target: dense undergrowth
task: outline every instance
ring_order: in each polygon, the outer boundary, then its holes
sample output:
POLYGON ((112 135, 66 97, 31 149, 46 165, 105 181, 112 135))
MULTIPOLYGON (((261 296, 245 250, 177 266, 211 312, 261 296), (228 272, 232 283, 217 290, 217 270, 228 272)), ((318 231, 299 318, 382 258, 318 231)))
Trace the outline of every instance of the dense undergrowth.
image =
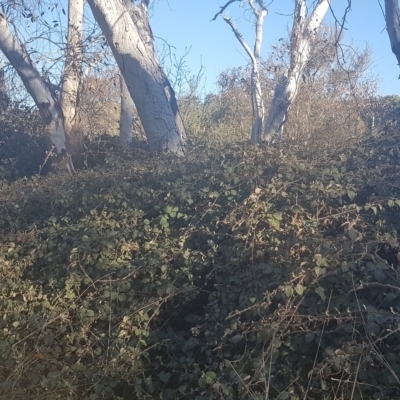
POLYGON ((16 106, 5 109, 0 106, 0 180, 12 181, 25 176, 30 176, 39 172, 45 173, 49 171, 49 165, 43 165, 48 147, 48 143, 41 130, 41 125, 37 114, 27 109, 21 109, 16 106))
POLYGON ((262 148, 239 143, 218 149, 198 148, 181 160, 167 155, 151 156, 143 150, 127 152, 123 157, 108 159, 105 165, 84 171, 72 178, 52 175, 0 182, 0 376, 0 397, 11 399, 360 399, 400 399, 400 291, 398 238, 400 227, 400 141, 397 132, 390 132, 333 150, 310 154, 304 149, 278 147, 262 148))

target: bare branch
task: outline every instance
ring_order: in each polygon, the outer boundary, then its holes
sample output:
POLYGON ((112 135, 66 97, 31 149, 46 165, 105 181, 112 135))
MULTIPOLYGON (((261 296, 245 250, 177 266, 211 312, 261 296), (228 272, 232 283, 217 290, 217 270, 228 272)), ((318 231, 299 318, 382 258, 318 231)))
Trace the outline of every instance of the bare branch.
POLYGON ((216 19, 219 15, 223 15, 222 14, 229 5, 239 0, 229 0, 224 6, 220 7, 220 11, 219 12, 215 14, 214 18, 210 20, 210 22, 216 20, 216 19))
POLYGON ((329 6, 329 7, 334 18, 337 25, 338 24, 340 27, 340 29, 336 39, 335 46, 338 46, 338 44, 341 38, 344 28, 345 22, 346 24, 347 15, 351 10, 352 4, 352 0, 348 0, 348 4, 346 8, 342 18, 342 22, 339 22, 339 21, 336 16, 330 3, 329 6))
POLYGON ((226 23, 230 26, 236 37, 243 47, 249 56, 253 64, 256 62, 254 55, 250 48, 244 40, 243 37, 238 30, 231 19, 227 17, 222 17, 226 23))

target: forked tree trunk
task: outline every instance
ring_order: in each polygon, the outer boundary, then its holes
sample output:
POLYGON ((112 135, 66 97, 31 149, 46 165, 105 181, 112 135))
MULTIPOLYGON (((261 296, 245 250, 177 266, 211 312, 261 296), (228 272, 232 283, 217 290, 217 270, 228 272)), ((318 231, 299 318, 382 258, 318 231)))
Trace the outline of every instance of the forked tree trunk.
POLYGON ((392 51, 396 57, 399 65, 400 65, 400 12, 399 7, 398 0, 385 0, 385 12, 386 26, 391 45, 392 51))
MULTIPOLYGON (((48 87, 41 77, 39 73, 35 68, 25 48, 12 33, 9 29, 5 13, 0 13, 0 49, 11 64, 16 70, 29 94, 31 95, 37 106, 43 123, 52 145, 58 155, 63 155, 67 153, 66 144, 66 137, 61 108, 59 103, 54 99, 48 87)), ((68 157, 63 164, 69 174, 73 174, 74 170, 71 159, 68 157)))
MULTIPOLYGON (((253 123, 251 137, 251 141, 255 144, 259 142, 262 132, 265 112, 262 94, 259 69, 263 27, 264 19, 267 14, 267 8, 262 0, 258 0, 256 5, 253 0, 247 0, 248 3, 256 19, 255 30, 255 38, 254 51, 252 52, 250 48, 231 19, 225 16, 221 16, 224 20, 232 29, 236 37, 247 53, 252 63, 251 84, 251 100, 253 115, 253 123)), ((214 20, 225 11, 232 1, 228 1, 214 17, 213 20, 214 20)))
POLYGON ((181 120, 175 95, 168 80, 160 67, 154 53, 150 52, 146 43, 139 32, 140 26, 134 23, 132 18, 122 3, 118 0, 88 0, 94 16, 107 40, 123 76, 135 105, 149 144, 152 149, 157 150, 167 149, 177 154, 183 154, 185 150, 185 143, 186 137, 184 127, 181 120))
POLYGON ((134 105, 127 87, 125 83, 124 79, 121 74, 119 75, 120 87, 121 108, 120 113, 120 132, 119 137, 121 145, 126 145, 132 142, 133 130, 133 116, 134 105))
POLYGON ((61 104, 63 112, 67 143, 67 148, 70 154, 72 154, 75 166, 83 167, 84 136, 81 126, 81 121, 79 109, 79 92, 81 89, 83 46, 82 48, 84 5, 84 0, 69 0, 68 9, 68 28, 67 47, 61 95, 61 104))
POLYGON ((309 19, 307 17, 307 7, 306 0, 296 0, 295 7, 295 11, 291 35, 290 66, 288 72, 280 77, 276 87, 270 108, 262 137, 262 140, 270 142, 278 142, 282 139, 283 129, 291 105, 297 94, 298 89, 300 85, 302 73, 307 62, 310 56, 312 42, 329 8, 330 0, 319 0, 309 19))

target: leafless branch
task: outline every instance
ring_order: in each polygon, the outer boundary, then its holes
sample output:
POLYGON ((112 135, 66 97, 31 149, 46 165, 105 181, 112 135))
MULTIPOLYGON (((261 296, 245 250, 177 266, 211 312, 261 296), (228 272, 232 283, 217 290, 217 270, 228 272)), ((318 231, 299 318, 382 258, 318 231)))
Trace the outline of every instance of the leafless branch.
POLYGON ((229 5, 239 0, 229 0, 224 6, 220 7, 220 11, 219 12, 215 14, 214 18, 210 20, 210 22, 216 20, 217 17, 222 14, 229 5))
POLYGON ((231 19, 227 17, 223 17, 224 21, 230 26, 236 37, 243 47, 249 56, 253 63, 255 63, 254 55, 252 51, 245 41, 244 41, 243 37, 236 27, 231 19))
POLYGON ((332 7, 331 3, 329 3, 329 6, 333 17, 334 17, 336 24, 338 24, 340 27, 339 33, 337 36, 336 43, 335 41, 335 46, 337 46, 341 38, 343 30, 345 29, 344 26, 346 22, 347 16, 347 14, 351 11, 352 1, 353 0, 348 0, 348 4, 343 15, 341 23, 336 16, 332 7))

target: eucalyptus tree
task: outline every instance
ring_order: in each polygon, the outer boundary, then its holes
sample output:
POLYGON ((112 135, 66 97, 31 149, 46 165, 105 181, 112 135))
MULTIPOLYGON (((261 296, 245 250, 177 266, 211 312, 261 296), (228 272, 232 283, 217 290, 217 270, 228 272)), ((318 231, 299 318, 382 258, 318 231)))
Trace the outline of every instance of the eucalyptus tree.
MULTIPOLYGON (((83 142, 79 99, 82 85, 85 77, 81 63, 86 62, 91 66, 90 53, 98 53, 94 48, 93 34, 83 35, 84 20, 83 0, 70 0, 68 11, 68 35, 65 35, 65 18, 61 17, 52 27, 48 22, 49 18, 43 17, 40 8, 44 7, 65 12, 60 2, 46 4, 28 0, 22 8, 19 4, 10 3, 0 15, 0 48, 8 61, 14 68, 37 107, 55 153, 66 160, 66 168, 70 174, 74 173, 74 166, 70 154, 77 155, 82 154, 83 142), (22 16, 27 19, 28 24, 41 23, 45 30, 49 29, 29 39, 30 46, 17 32, 19 24, 25 27, 21 20, 22 16), (46 58, 38 59, 39 52, 34 52, 31 60, 31 44, 45 39, 49 47, 58 45, 58 59, 49 53, 46 58), (51 65, 56 78, 61 84, 52 84, 46 75, 46 62, 51 65), (49 30, 58 26, 59 40, 54 41, 49 30), (13 20, 8 24, 6 12, 13 20), (63 62, 65 68, 59 68, 63 62)), ((156 150, 167 149, 179 154, 184 154, 186 137, 174 92, 165 74, 160 67, 154 50, 152 33, 149 22, 148 12, 149 0, 136 1, 100 0, 90 0, 89 4, 97 21, 109 44, 134 103, 151 148, 156 150)), ((130 100, 126 90, 123 94, 123 108, 121 116, 127 115, 124 121, 120 121, 121 133, 121 141, 130 141, 132 135, 127 124, 132 114, 129 104, 130 100)), ((94 62, 99 62, 96 54, 94 62)), ((124 87, 121 79, 122 90, 124 87)))
POLYGON ((310 57, 312 47, 312 43, 330 6, 331 0, 318 0, 310 16, 308 12, 308 8, 306 0, 296 0, 291 34, 290 49, 290 67, 280 77, 277 84, 267 118, 261 139, 268 142, 279 142, 282 138, 283 130, 291 104, 295 98, 299 89, 302 77, 302 73, 310 57))
MULTIPOLYGON (((19 75, 27 91, 35 102, 41 117, 45 131, 48 135, 52 146, 68 173, 72 175, 75 171, 70 154, 80 154, 83 149, 83 135, 79 128, 79 106, 78 102, 79 96, 83 52, 82 47, 83 12, 84 0, 70 0, 68 10, 68 27, 67 46, 64 71, 61 88, 57 87, 55 89, 60 91, 60 98, 54 93, 54 89, 39 72, 32 61, 26 46, 20 40, 16 34, 11 30, 5 13, 0 13, 0 49, 19 75)), ((32 13, 27 15, 33 22, 35 18, 32 13)))
POLYGON ((148 12, 149 0, 143 0, 137 4, 133 2, 125 4, 118 0, 88 0, 94 17, 106 38, 126 84, 135 106, 146 135, 150 147, 155 150, 168 150, 178 154, 184 154, 185 150, 186 134, 181 118, 175 94, 165 74, 160 66, 153 48, 152 35, 148 19, 148 12))
POLYGON ((253 114, 253 125, 251 139, 254 144, 262 140, 269 142, 281 140, 284 125, 287 120, 287 115, 290 107, 298 92, 303 71, 311 54, 312 43, 329 8, 331 0, 318 0, 311 14, 308 14, 307 0, 295 0, 295 6, 290 44, 290 64, 288 69, 281 74, 275 87, 274 95, 264 124, 264 108, 261 88, 259 67, 263 25, 264 19, 267 14, 267 8, 263 0, 229 0, 214 17, 221 15, 225 21, 229 24, 235 35, 248 54, 251 61, 252 70, 251 79, 251 94, 253 114), (251 50, 230 18, 222 15, 229 5, 236 2, 247 5, 255 18, 255 40, 254 51, 251 50))
MULTIPOLYGON (((54 97, 49 87, 33 64, 25 46, 19 40, 17 36, 13 34, 8 25, 6 15, 0 12, 0 49, 13 67, 14 67, 21 79, 26 89, 36 104, 39 112, 46 132, 49 136, 53 147, 58 155, 62 156, 67 153, 66 142, 66 135, 63 117, 60 104, 54 97)), ((74 167, 71 159, 67 157, 65 165, 68 173, 70 174, 74 173, 74 167)))
POLYGON ((251 141, 257 144, 261 136, 263 127, 265 110, 262 95, 262 90, 260 80, 260 58, 263 35, 263 26, 265 17, 267 14, 267 8, 263 0, 229 0, 212 19, 215 20, 218 16, 222 16, 223 20, 230 26, 235 36, 242 46, 250 58, 252 70, 251 71, 251 79, 250 86, 251 100, 253 115, 253 124, 251 136, 251 141), (223 14, 229 5, 237 1, 248 5, 255 19, 255 38, 254 49, 252 50, 246 42, 231 18, 223 14))
POLYGON ((67 139, 67 148, 70 154, 74 156, 74 161, 81 167, 83 163, 84 137, 81 124, 79 99, 79 95, 82 88, 82 79, 83 75, 82 70, 83 52, 83 36, 84 0, 70 0, 68 4, 68 31, 65 63, 62 80, 62 87, 60 99, 67 139))

